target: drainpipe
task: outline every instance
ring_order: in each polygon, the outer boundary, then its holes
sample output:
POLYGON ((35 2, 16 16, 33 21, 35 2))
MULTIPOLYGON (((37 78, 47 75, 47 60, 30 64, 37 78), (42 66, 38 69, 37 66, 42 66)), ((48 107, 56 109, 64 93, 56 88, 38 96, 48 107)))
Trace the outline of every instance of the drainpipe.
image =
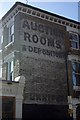
POLYGON ((65 60, 66 64, 66 71, 67 83, 67 89, 68 93, 67 91, 68 95, 68 107, 69 105, 68 112, 69 114, 71 119, 73 120, 73 111, 72 100, 72 96, 70 94, 69 82, 68 73, 68 60, 67 62, 68 55, 66 50, 65 60))

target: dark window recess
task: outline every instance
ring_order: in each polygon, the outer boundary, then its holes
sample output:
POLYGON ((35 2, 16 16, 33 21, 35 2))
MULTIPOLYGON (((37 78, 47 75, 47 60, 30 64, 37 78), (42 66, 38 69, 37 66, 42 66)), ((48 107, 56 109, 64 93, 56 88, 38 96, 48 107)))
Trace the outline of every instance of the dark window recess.
POLYGON ((80 86, 80 63, 74 62, 72 62, 72 77, 73 85, 76 86, 80 86))
POLYGON ((74 48, 79 49, 80 48, 79 45, 79 35, 76 33, 74 33, 70 32, 69 34, 69 38, 71 43, 71 47, 74 48))

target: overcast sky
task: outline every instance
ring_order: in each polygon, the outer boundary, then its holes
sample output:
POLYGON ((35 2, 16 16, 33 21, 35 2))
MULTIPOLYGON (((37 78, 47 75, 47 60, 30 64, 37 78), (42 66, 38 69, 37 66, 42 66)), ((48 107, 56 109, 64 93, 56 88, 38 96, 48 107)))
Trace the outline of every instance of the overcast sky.
MULTIPOLYGON (((59 1, 59 0, 56 2, 53 1, 55 0, 43 0, 43 2, 38 2, 40 0, 34 0, 37 1, 37 2, 32 2, 32 0, 20 0, 18 1, 22 2, 26 4, 29 4, 30 5, 44 10, 57 14, 68 18, 71 19, 78 21, 79 19, 79 9, 80 7, 78 3, 79 3, 78 0, 73 0, 75 2, 72 2, 72 0, 68 0, 70 1, 66 0, 68 1, 65 0, 66 2, 59 1), (49 2, 50 1, 52 2, 49 2)), ((17 0, 0 0, 0 20, 3 15, 4 17, 4 15, 14 4, 17 0)))

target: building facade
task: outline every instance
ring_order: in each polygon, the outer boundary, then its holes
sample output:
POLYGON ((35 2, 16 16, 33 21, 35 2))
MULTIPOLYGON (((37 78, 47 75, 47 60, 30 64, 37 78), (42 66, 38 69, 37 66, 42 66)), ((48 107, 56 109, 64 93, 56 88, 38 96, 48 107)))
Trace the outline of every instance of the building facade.
POLYGON ((74 118, 75 120, 80 118, 80 112, 79 114, 80 106, 80 29, 79 22, 68 19, 40 9, 18 2, 16 2, 12 8, 4 15, 1 21, 2 26, 0 30, 2 48, 1 52, 2 56, 1 58, 2 62, 1 64, 2 68, 2 79, 9 81, 15 81, 17 77, 21 75, 25 77, 25 83, 23 93, 23 110, 22 114, 24 119, 29 118, 27 117, 38 118, 36 117, 47 118, 64 119, 68 120, 70 116, 74 118))
POLYGON ((2 49, 3 37, 3 30, 2 25, 2 21, 0 21, 0 79, 2 76, 2 49))

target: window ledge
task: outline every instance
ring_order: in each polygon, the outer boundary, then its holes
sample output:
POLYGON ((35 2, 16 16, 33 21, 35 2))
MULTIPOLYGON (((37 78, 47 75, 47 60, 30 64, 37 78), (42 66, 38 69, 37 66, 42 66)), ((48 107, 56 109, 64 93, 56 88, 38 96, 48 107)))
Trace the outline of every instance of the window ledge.
POLYGON ((71 50, 75 50, 79 51, 80 49, 79 48, 75 48, 71 47, 71 50))
POLYGON ((76 91, 80 91, 80 86, 73 86, 73 89, 76 91))
POLYGON ((13 45, 14 41, 13 41, 9 43, 5 46, 6 50, 9 46, 13 45))

